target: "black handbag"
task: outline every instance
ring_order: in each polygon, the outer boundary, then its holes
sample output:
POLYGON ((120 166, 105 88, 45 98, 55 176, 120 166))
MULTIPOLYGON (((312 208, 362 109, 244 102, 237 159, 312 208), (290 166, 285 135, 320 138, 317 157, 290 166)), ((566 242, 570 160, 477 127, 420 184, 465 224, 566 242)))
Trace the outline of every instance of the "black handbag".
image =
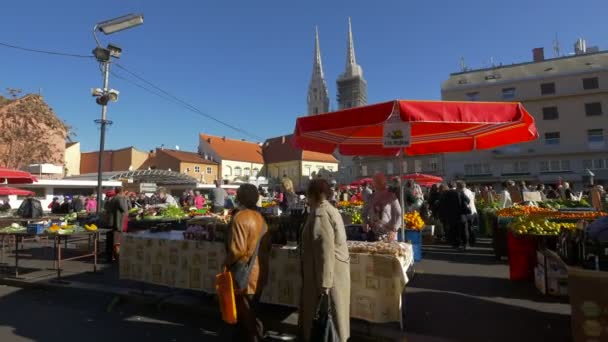
POLYGON ((258 240, 253 254, 249 261, 247 262, 238 261, 229 266, 229 270, 236 285, 237 289, 246 289, 248 285, 249 276, 254 263, 257 257, 260 243, 264 234, 262 234, 258 240))
POLYGON ((331 299, 329 295, 324 293, 319 300, 314 319, 313 318, 312 329, 310 337, 310 341, 321 342, 339 342, 340 340, 331 312, 332 311, 331 304, 331 299))

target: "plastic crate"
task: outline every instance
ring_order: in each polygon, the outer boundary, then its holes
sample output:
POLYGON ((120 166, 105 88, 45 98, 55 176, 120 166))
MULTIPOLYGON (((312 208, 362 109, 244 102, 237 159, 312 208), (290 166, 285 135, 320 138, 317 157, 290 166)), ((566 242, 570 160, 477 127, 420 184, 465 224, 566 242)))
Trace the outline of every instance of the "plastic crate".
POLYGON ((27 225, 27 233, 30 234, 36 234, 36 235, 44 233, 44 232, 47 227, 47 225, 40 223, 31 223, 27 225))
POLYGON ((401 230, 399 230, 398 235, 398 241, 404 241, 412 243, 414 257, 414 261, 418 262, 422 260, 422 236, 421 231, 415 230, 405 229, 405 240, 401 235, 401 230))

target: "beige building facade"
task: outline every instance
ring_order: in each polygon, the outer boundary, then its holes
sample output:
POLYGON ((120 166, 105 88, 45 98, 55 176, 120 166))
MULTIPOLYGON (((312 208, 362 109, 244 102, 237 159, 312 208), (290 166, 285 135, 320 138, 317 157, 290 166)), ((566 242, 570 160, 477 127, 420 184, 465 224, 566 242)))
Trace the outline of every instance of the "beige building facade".
POLYGON ((608 128, 608 52, 579 53, 575 55, 550 59, 544 59, 542 50, 535 49, 535 60, 531 62, 451 74, 442 85, 442 99, 450 101, 497 101, 522 102, 524 106, 535 118, 539 134, 538 141, 514 145, 494 150, 436 156, 442 163, 441 172, 450 179, 464 179, 472 183, 495 183, 506 179, 523 180, 533 183, 555 184, 561 181, 569 181, 576 184, 579 188, 589 181, 590 171, 594 174, 595 181, 601 183, 608 182, 608 146, 605 141, 608 128))
POLYGON ((66 146, 64 156, 64 164, 65 176, 71 176, 80 174, 81 152, 81 146, 79 142, 73 142, 71 143, 66 143, 66 146))

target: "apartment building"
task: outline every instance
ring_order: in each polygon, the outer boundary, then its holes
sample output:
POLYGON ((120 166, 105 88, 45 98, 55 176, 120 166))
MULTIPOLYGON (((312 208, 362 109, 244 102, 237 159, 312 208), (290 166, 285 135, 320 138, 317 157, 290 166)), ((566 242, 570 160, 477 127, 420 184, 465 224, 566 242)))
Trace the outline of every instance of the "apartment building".
POLYGON ((584 42, 579 40, 575 46, 576 54, 545 60, 543 48, 533 49, 533 62, 499 66, 478 70, 467 70, 452 74, 441 86, 442 99, 452 101, 509 101, 522 102, 524 106, 535 118, 540 138, 533 142, 514 145, 494 150, 442 155, 430 157, 441 160, 442 173, 449 179, 464 179, 472 183, 495 183, 505 179, 521 180, 551 184, 563 181, 569 181, 580 186, 588 181, 592 173, 597 184, 608 182, 608 146, 605 141, 608 128, 608 51, 586 50, 584 42))

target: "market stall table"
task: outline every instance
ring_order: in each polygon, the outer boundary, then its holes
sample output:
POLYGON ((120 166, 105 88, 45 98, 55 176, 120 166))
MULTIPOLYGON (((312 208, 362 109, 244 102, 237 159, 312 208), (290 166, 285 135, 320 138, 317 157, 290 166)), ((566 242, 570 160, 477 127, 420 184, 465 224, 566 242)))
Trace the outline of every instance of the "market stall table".
MULTIPOLYGON (((225 248, 223 243, 202 241, 183 240, 183 232, 127 234, 122 238, 120 264, 120 278, 184 289, 197 290, 209 293, 215 293, 215 276, 222 271, 222 264, 225 258, 225 248)), ((406 272, 413 263, 413 254, 411 244, 401 243, 406 252, 401 256, 359 253, 351 253, 351 317, 375 323, 396 322, 402 323, 401 297, 408 281, 406 272)), ((269 259, 268 282, 262 295, 261 302, 294 307, 298 307, 301 283, 299 250, 295 247, 273 246, 269 259)))
POLYGON ((14 277, 19 279, 19 262, 20 258, 19 245, 24 239, 28 238, 32 239, 41 238, 53 239, 54 261, 54 268, 57 272, 57 278, 61 278, 62 262, 90 257, 94 257, 93 270, 95 273, 97 269, 97 261, 99 237, 100 232, 104 232, 108 230, 100 229, 95 231, 86 231, 62 235, 58 234, 33 234, 25 232, 5 233, 0 233, 0 241, 2 241, 2 259, 4 259, 5 247, 4 243, 6 238, 13 238, 15 242, 15 246, 14 255, 15 259, 14 270, 14 277), (64 258, 62 252, 62 241, 64 245, 63 249, 67 249, 69 238, 74 242, 88 240, 90 250, 88 253, 68 258, 64 258))

